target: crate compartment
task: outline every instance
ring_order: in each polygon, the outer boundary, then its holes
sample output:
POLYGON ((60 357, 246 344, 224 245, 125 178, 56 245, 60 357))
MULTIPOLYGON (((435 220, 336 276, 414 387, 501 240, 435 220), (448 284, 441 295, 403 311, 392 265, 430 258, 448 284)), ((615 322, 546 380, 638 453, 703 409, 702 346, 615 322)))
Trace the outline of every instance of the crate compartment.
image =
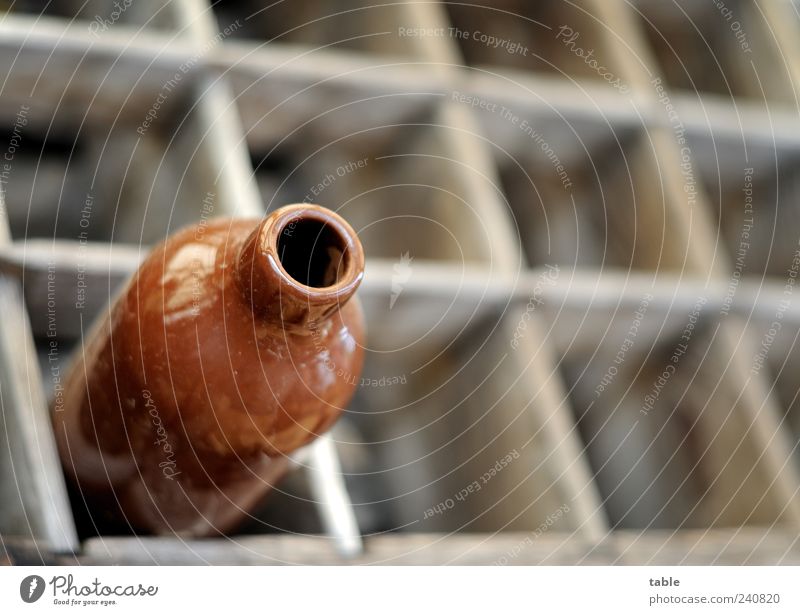
POLYGON ((612 48, 608 34, 597 9, 591 1, 570 2, 556 1, 530 3, 517 0, 505 0, 499 3, 478 2, 473 4, 447 3, 446 7, 452 26, 447 33, 460 47, 466 63, 473 66, 488 65, 540 72, 564 78, 588 79, 598 83, 609 82, 622 92, 630 91, 624 72, 612 48))
POLYGON ((733 326, 719 323, 712 314, 705 314, 699 297, 695 308, 684 316, 684 327, 694 326, 686 340, 687 328, 671 339, 635 340, 632 348, 626 348, 623 362, 616 361, 618 348, 586 358, 564 361, 564 376, 576 413, 577 421, 613 528, 676 529, 782 524, 793 528, 797 523, 796 472, 786 469, 778 422, 773 421, 774 403, 767 390, 743 376, 747 365, 746 335, 733 326))
POLYGON ((693 141, 700 176, 719 225, 719 235, 737 275, 749 275, 758 280, 768 275, 778 281, 785 280, 799 246, 796 230, 800 221, 800 209, 797 205, 800 188, 797 171, 800 167, 800 149, 752 139, 720 137, 715 139, 697 136, 693 141))
MULTIPOLYGON (((8 193, 7 203, 14 238, 41 238, 52 237, 91 241, 113 240, 134 243, 151 243, 199 215, 203 199, 194 199, 185 205, 198 208, 187 216, 180 185, 174 182, 185 170, 174 154, 170 156, 165 136, 152 133, 142 139, 131 127, 126 130, 115 130, 108 134, 85 135, 82 140, 85 144, 72 160, 50 152, 46 146, 31 156, 20 157, 20 172, 15 176, 8 193), (41 175, 37 174, 38 158, 40 152, 54 183, 39 182, 41 175), (59 210, 53 210, 53 203, 59 205, 59 210), (22 179, 30 179, 29 183, 23 184, 22 179)), ((184 189, 197 187, 187 183, 184 189)))
POLYGON ((316 139, 333 139, 352 132, 359 132, 368 139, 365 129, 381 124, 396 124, 431 112, 441 93, 441 83, 413 70, 397 66, 397 72, 387 77, 386 69, 363 63, 337 60, 331 62, 334 74, 320 69, 318 63, 296 54, 266 54, 261 51, 235 48, 229 55, 232 66, 226 74, 243 123, 247 143, 256 150, 264 149, 304 128, 309 121, 313 121, 314 130, 304 129, 316 139))
POLYGON ((584 458, 567 421, 562 393, 554 384, 545 343, 533 321, 526 330, 528 336, 516 351, 509 346, 524 312, 515 308, 502 315, 492 315, 479 326, 469 327, 445 352, 435 351, 427 355, 400 349, 390 354, 370 356, 364 382, 392 382, 384 386, 367 384, 359 390, 351 418, 362 432, 371 470, 361 477, 350 477, 352 483, 363 482, 372 499, 355 505, 375 507, 381 530, 430 531, 533 531, 554 514, 558 519, 557 529, 595 535, 605 532, 604 516, 594 492, 584 458))
POLYGON ((530 265, 556 264, 566 267, 589 267, 652 270, 677 269, 683 266, 685 248, 676 230, 680 225, 672 200, 673 195, 659 165, 660 145, 650 135, 639 130, 594 122, 569 121, 548 115, 515 109, 510 111, 519 121, 512 123, 495 114, 482 114, 488 135, 496 145, 495 154, 503 187, 530 265))
POLYGON ((162 93, 158 114, 161 119, 168 117, 193 97, 189 90, 197 75, 190 70, 185 73, 180 67, 191 58, 191 49, 185 47, 176 53, 161 52, 156 59, 145 58, 137 48, 144 45, 129 37, 131 32, 107 34, 98 42, 86 32, 59 20, 52 24, 42 24, 36 19, 11 15, 0 23, 3 30, 0 68, 5 80, 0 103, 0 116, 9 119, 5 130, 10 130, 20 112, 25 112, 28 123, 23 129, 27 133, 70 142, 80 137, 84 129, 95 128, 104 131, 119 124, 130 124, 134 129, 144 122, 146 114, 162 93), (101 47, 104 51, 93 53, 94 46, 101 47), (120 41, 124 49, 114 48, 120 41))
POLYGON ((118 241, 136 244, 150 244, 192 221, 217 215, 221 209, 220 191, 216 186, 217 176, 211 166, 208 151, 212 146, 198 127, 197 110, 189 111, 174 103, 174 113, 161 109, 152 123, 136 125, 121 123, 105 131, 89 127, 67 139, 44 139, 31 128, 23 133, 8 175, 6 200, 13 238, 63 238, 84 241, 118 241))
MULTIPOLYGON (((40 135, 32 135, 30 129, 26 131, 17 118, 12 128, 3 138, 12 161, 3 174, 3 191, 12 237, 21 238, 28 236, 51 237, 57 235, 58 227, 52 204, 63 203, 66 211, 81 211, 80 197, 88 192, 85 179, 89 171, 82 162, 84 143, 74 143, 72 139, 52 137, 45 142, 40 135)), ((68 230, 62 222, 61 234, 78 233, 79 215, 68 230)))
POLYGON ((316 49, 332 49, 366 53, 376 53, 415 57, 420 55, 419 38, 411 36, 401 36, 398 29, 408 27, 411 13, 404 3, 376 2, 366 2, 362 0, 349 0, 332 5, 318 0, 307 1, 300 4, 288 2, 276 2, 266 6, 261 3, 249 1, 222 0, 213 4, 213 9, 221 28, 231 24, 242 25, 232 34, 236 38, 266 41, 270 43, 302 45, 316 49))
POLYGON ((721 5, 682 0, 668 5, 652 0, 637 0, 636 6, 641 26, 657 63, 652 69, 654 78, 661 76, 669 87, 705 94, 793 103, 790 75, 785 68, 784 57, 776 42, 769 23, 765 19, 756 0, 734 0, 721 5))
MULTIPOLYGON (((699 461, 703 448, 681 395, 681 388, 690 378, 671 383, 673 388, 667 401, 662 395, 659 405, 649 411, 650 416, 643 416, 645 397, 669 362, 670 351, 656 353, 656 358, 648 363, 635 359, 625 366, 617 367, 614 362, 615 355, 602 354, 585 362, 577 360, 564 364, 565 386, 570 392, 574 405, 577 425, 586 444, 589 458, 596 473, 595 478, 613 527, 645 529, 703 525, 693 517, 696 505, 705 487, 699 461)), ((650 346, 645 341, 640 357, 646 357, 650 346)))
POLYGON ((403 267, 415 260, 444 260, 457 263, 491 261, 493 238, 487 234, 484 218, 490 215, 470 191, 468 182, 462 181, 467 172, 452 156, 449 133, 458 128, 438 125, 430 115, 398 124, 374 124, 354 133, 344 133, 333 139, 321 141, 305 136, 315 131, 314 120, 286 140, 266 150, 253 152, 257 182, 268 211, 290 202, 312 202, 331 208, 348 220, 357 232, 368 257, 390 259, 403 267))

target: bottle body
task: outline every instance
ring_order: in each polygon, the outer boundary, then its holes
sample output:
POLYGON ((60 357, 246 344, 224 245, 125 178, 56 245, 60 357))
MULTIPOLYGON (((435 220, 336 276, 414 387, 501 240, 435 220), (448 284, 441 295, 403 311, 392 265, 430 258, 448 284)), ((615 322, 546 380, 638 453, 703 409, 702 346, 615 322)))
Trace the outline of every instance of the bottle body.
POLYGON ((164 534, 205 535, 229 531, 250 512, 290 466, 289 454, 329 429, 351 398, 363 358, 363 315, 354 293, 363 272, 363 256, 352 229, 337 226, 337 247, 329 252, 343 262, 312 264, 334 272, 322 286, 307 286, 288 275, 277 252, 281 237, 293 219, 307 220, 309 210, 321 230, 333 214, 310 205, 282 209, 263 221, 222 220, 180 231, 154 250, 89 337, 67 376, 63 411, 55 415, 55 429, 63 464, 75 487, 99 509, 110 509, 134 529, 164 534))

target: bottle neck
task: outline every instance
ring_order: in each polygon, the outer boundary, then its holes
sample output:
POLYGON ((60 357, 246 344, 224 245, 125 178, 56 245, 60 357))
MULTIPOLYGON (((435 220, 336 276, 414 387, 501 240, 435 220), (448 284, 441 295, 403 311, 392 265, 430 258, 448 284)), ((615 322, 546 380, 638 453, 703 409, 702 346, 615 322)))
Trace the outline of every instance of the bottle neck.
POLYGON ((255 313, 270 321, 296 333, 309 333, 339 309, 354 295, 363 277, 364 261, 363 249, 354 230, 340 216, 329 210, 315 205, 302 204, 283 207, 266 217, 253 231, 240 249, 236 271, 237 279, 245 297, 255 313))

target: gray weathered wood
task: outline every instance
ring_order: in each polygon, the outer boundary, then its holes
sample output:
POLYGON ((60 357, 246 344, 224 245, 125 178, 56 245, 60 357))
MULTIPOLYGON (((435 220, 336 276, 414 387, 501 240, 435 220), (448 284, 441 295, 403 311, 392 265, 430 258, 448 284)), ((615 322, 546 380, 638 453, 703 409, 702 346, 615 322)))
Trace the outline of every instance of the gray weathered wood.
POLYGON ((539 535, 515 532, 496 534, 406 534, 370 537, 366 539, 366 552, 359 558, 347 561, 338 556, 330 539, 315 537, 277 536, 233 537, 229 540, 184 541, 166 538, 100 538, 89 540, 80 564, 167 565, 202 564, 233 565, 275 565, 298 564, 397 565, 608 565, 616 564, 635 565, 742 565, 800 565, 800 542, 793 532, 750 529, 746 530, 616 532, 596 541, 552 532, 539 535))

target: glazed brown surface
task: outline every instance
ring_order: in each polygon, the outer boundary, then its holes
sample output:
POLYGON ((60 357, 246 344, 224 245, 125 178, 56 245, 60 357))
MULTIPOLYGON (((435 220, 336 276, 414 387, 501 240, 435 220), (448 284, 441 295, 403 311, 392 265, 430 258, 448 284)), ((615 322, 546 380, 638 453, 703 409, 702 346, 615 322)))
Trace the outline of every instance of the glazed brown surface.
POLYGON ((232 530, 288 469, 287 454, 308 443, 331 426, 352 397, 363 360, 363 316, 355 292, 363 275, 363 252, 354 231, 334 213, 313 205, 284 207, 264 220, 221 220, 184 229, 153 250, 74 359, 65 389, 64 410, 55 415, 55 430, 64 467, 82 495, 99 514, 109 509, 134 529, 166 534, 202 535, 232 530))

